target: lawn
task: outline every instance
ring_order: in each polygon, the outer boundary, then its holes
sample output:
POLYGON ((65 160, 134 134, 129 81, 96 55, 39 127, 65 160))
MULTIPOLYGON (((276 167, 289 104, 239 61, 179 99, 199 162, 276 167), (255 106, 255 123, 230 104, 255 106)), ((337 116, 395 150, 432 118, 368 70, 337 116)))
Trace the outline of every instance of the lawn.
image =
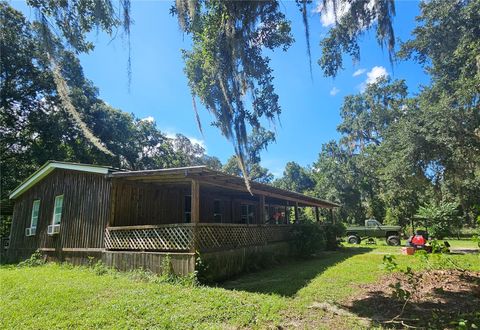
MULTIPOLYGON (((0 266, 0 327, 22 329, 70 328, 160 328, 164 329, 209 328, 274 328, 278 326, 289 328, 363 328, 367 326, 353 313, 337 313, 314 307, 321 303, 327 303, 333 306, 340 306, 347 300, 357 295, 362 285, 376 282, 386 271, 381 267, 384 254, 398 252, 399 247, 377 246, 344 247, 341 251, 321 253, 313 259, 293 261, 261 271, 242 276, 214 287, 210 286, 195 286, 184 284, 172 284, 156 281, 139 273, 118 273, 112 271, 100 276, 92 268, 53 264, 37 267, 0 266)), ((468 269, 480 271, 480 255, 456 255, 452 257, 456 264, 468 269)), ((420 259, 410 256, 396 255, 399 266, 411 265, 415 270, 424 267, 420 259)))

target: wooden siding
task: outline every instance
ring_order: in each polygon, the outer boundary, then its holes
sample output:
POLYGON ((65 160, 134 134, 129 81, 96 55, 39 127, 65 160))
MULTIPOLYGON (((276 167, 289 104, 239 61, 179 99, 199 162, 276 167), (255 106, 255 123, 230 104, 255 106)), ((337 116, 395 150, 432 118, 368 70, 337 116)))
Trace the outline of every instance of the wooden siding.
POLYGON ((177 223, 183 222, 184 195, 190 195, 190 187, 187 185, 157 185, 145 183, 134 183, 119 181, 114 182, 116 193, 116 200, 114 204, 114 213, 111 226, 146 225, 177 223))
POLYGON ((27 191, 15 200, 14 213, 11 231, 11 238, 9 250, 9 257, 12 261, 27 257, 37 249, 54 249, 60 253, 62 248, 103 248, 104 231, 107 224, 111 185, 104 175, 56 169, 40 182, 27 191), (47 235, 47 228, 52 222, 55 196, 64 195, 60 233, 52 236, 47 235), (25 237, 25 229, 30 227, 31 214, 33 203, 36 199, 40 199, 40 207, 36 235, 25 237))
MULTIPOLYGON (((184 223, 185 196, 191 195, 191 188, 189 182, 178 184, 160 184, 133 182, 115 179, 114 183, 115 195, 114 210, 110 226, 123 226, 156 225, 178 223, 184 223)), ((200 223, 214 223, 214 202, 219 200, 222 217, 222 223, 241 223, 241 204, 252 204, 255 208, 255 223, 262 223, 260 218, 259 197, 226 190, 213 189, 207 186, 200 185, 200 223)))
POLYGON ((126 252, 120 251, 105 251, 102 255, 103 262, 108 266, 121 271, 127 271, 140 268, 149 270, 155 273, 161 274, 163 270, 162 268, 164 260, 168 256, 170 259, 171 266, 174 272, 177 274, 186 276, 195 270, 195 253, 174 253, 152 252, 136 252, 130 251, 126 252))

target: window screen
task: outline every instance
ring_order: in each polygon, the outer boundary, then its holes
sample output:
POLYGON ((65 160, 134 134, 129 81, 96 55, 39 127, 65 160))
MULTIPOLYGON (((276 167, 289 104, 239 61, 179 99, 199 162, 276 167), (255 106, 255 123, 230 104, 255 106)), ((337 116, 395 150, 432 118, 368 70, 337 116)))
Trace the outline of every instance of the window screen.
POLYGON ((186 195, 184 198, 184 221, 187 223, 191 222, 191 197, 190 195, 186 195))
POLYGON ((61 218, 63 206, 63 195, 61 195, 55 197, 54 209, 53 220, 53 225, 57 225, 61 223, 61 218))
POLYGON ((34 199, 32 208, 31 221, 30 228, 35 228, 37 227, 38 219, 39 214, 40 200, 35 200, 34 199))

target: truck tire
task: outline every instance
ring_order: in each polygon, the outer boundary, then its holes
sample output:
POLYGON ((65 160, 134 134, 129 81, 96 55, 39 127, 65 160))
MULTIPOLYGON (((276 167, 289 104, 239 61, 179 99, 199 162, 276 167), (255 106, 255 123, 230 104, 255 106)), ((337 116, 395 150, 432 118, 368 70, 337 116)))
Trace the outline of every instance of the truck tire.
POLYGON ((361 240, 357 235, 350 235, 347 240, 348 243, 353 244, 360 244, 361 240))
POLYGON ((399 246, 400 244, 400 237, 396 236, 389 236, 386 240, 387 244, 391 246, 399 246))

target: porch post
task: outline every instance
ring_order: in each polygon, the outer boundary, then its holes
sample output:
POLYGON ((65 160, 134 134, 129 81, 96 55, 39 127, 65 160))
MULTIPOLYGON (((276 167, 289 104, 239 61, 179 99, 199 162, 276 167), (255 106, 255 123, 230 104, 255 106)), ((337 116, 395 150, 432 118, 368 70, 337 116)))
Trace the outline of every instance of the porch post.
POLYGON ((318 206, 315 206, 315 211, 316 221, 318 222, 320 221, 319 214, 319 210, 318 206))
POLYGON ((116 180, 112 179, 111 180, 110 200, 110 213, 108 218, 108 222, 107 226, 110 227, 114 225, 115 219, 115 215, 116 209, 115 211, 116 206, 117 192, 117 184, 116 180))
POLYGON ((194 223, 199 223, 200 221, 200 217, 199 213, 200 209, 200 201, 199 182, 196 180, 192 180, 191 185, 191 222, 194 223))
POLYGON ((333 208, 330 208, 330 212, 331 222, 334 223, 335 223, 335 220, 333 216, 333 208))
POLYGON ((198 224, 200 221, 200 195, 199 182, 196 180, 192 180, 191 185, 191 221, 193 224, 193 240, 192 245, 191 252, 195 253, 198 248, 198 224))
POLYGON ((264 195, 260 195, 259 198, 259 206, 260 208, 259 213, 260 219, 259 223, 262 224, 266 223, 265 222, 265 197, 264 195))
POLYGON ((296 224, 299 220, 298 207, 298 202, 295 202, 294 210, 295 216, 295 222, 296 224))

